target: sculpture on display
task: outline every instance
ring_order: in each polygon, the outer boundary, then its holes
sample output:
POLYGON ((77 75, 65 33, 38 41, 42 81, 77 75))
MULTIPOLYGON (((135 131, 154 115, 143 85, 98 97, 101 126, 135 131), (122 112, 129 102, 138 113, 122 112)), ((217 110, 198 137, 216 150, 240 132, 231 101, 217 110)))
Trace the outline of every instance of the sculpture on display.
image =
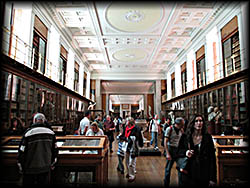
POLYGON ((88 110, 93 110, 95 105, 96 105, 96 101, 95 103, 90 102, 88 108, 88 110))
POLYGON ((153 118, 152 114, 151 110, 152 112, 151 106, 149 104, 148 106, 149 118, 152 119, 153 118))

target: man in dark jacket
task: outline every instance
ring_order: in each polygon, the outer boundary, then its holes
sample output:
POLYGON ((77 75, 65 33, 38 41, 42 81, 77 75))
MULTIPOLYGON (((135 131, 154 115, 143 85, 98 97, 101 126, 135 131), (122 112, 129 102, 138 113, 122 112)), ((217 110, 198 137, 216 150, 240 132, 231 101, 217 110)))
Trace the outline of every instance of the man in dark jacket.
POLYGON ((23 175, 23 185, 37 184, 40 185, 48 185, 50 180, 50 170, 53 169, 55 164, 57 160, 57 153, 58 153, 56 145, 56 140, 55 133, 45 125, 46 119, 43 113, 37 113, 33 119, 33 123, 29 129, 27 129, 23 136, 19 146, 18 153, 18 159, 17 163, 20 171, 23 175))

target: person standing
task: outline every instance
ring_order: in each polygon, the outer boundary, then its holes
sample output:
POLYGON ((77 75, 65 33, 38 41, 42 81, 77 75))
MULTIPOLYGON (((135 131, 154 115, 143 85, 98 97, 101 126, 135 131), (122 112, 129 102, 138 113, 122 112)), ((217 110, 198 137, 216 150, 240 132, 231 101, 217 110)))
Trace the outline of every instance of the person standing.
POLYGON ((164 145, 165 135, 167 127, 169 127, 171 124, 171 118, 169 115, 165 120, 162 125, 163 130, 162 139, 162 143, 161 144, 164 148, 164 150, 163 155, 166 156, 166 153, 164 145))
MULTIPOLYGON (((165 132, 165 139, 164 146, 166 153, 166 163, 165 170, 164 185, 165 187, 169 187, 170 181, 171 169, 175 161, 177 164, 177 166, 179 166, 178 162, 178 150, 179 142, 183 133, 184 119, 181 117, 176 117, 174 125, 168 126, 165 132)), ((179 186, 181 183, 181 175, 182 175, 178 170, 178 176, 179 186)))
POLYGON ((55 133, 50 129, 46 127, 45 122, 46 120, 44 114, 38 112, 33 119, 33 123, 30 128, 27 129, 22 137, 19 147, 18 152, 17 164, 19 168, 19 172, 23 174, 23 185, 50 185, 50 176, 51 170, 53 170, 57 161, 58 150, 57 150, 55 133))
POLYGON ((90 111, 86 111, 85 114, 84 118, 80 121, 80 125, 78 129, 78 134, 81 135, 85 135, 90 126, 90 120, 89 122, 90 115, 90 111))
POLYGON ((187 150, 186 155, 188 158, 188 164, 187 168, 183 172, 183 182, 185 186, 205 187, 212 186, 216 185, 216 162, 215 149, 212 137, 207 131, 204 119, 202 115, 195 115, 188 125, 186 131, 187 139, 189 147, 186 146, 187 150))
POLYGON ((157 113, 154 117, 154 119, 152 119, 150 123, 149 132, 151 132, 151 138, 150 145, 153 145, 153 141, 155 143, 154 148, 156 150, 158 150, 158 134, 160 131, 160 118, 159 120, 157 113))
POLYGON ((21 135, 23 134, 26 127, 23 125, 23 120, 22 122, 21 118, 17 117, 13 117, 15 118, 11 119, 11 125, 9 129, 8 130, 8 135, 21 135))
POLYGON ((94 122, 97 122, 99 128, 103 130, 103 125, 102 118, 101 114, 98 114, 95 119, 94 122))
POLYGON ((126 138, 126 139, 128 143, 126 152, 125 157, 126 166, 127 172, 126 178, 128 178, 128 182, 132 182, 135 180, 136 158, 139 154, 139 147, 143 147, 143 139, 142 134, 140 128, 135 125, 135 122, 133 118, 132 117, 128 117, 127 119, 125 128, 121 136, 126 138))
POLYGON ((111 119, 110 115, 108 115, 107 114, 106 119, 104 123, 104 134, 108 136, 109 142, 109 146, 110 152, 113 152, 112 147, 112 143, 114 140, 114 135, 113 133, 115 129, 115 127, 114 123, 111 119))

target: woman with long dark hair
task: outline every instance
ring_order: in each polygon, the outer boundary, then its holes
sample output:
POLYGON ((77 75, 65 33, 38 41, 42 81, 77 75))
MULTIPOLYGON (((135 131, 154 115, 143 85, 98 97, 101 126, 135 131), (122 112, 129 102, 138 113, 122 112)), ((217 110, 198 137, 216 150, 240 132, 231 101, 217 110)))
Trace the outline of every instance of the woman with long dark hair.
POLYGON ((216 179, 216 162, 215 149, 212 137, 207 131, 207 128, 203 116, 199 114, 196 114, 189 123, 186 130, 187 148, 186 156, 188 157, 188 163, 187 168, 183 171, 187 173, 183 175, 183 181, 184 185, 206 187, 215 185, 216 179))

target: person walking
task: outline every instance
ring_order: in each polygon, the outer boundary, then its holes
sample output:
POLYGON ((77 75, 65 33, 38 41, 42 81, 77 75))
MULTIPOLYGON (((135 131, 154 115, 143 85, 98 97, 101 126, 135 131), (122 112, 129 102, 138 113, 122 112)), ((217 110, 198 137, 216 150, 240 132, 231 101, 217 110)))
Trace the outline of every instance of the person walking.
MULTIPOLYGON (((175 161, 177 164, 177 166, 179 166, 178 162, 178 150, 179 142, 183 133, 184 119, 181 117, 177 117, 174 124, 166 128, 165 135, 165 139, 164 146, 166 153, 166 163, 165 170, 164 185, 165 187, 169 187, 170 181, 171 170, 174 163, 175 161)), ((182 175, 178 170, 178 179, 180 185, 181 183, 181 175, 182 175)))
POLYGON ((158 147, 158 134, 160 131, 160 119, 159 119, 157 114, 153 117, 155 118, 151 120, 150 123, 149 132, 151 132, 151 138, 150 145, 153 145, 153 141, 155 143, 154 148, 156 150, 160 149, 158 147))
POLYGON ((136 166, 136 157, 138 157, 139 153, 139 147, 143 147, 143 139, 142 134, 140 128, 135 125, 135 122, 133 118, 132 117, 128 117, 126 121, 126 125, 124 130, 121 136, 126 138, 126 139, 128 143, 126 152, 125 157, 126 167, 127 171, 126 178, 128 178, 128 182, 132 182, 134 181, 136 177, 135 175, 136 171, 135 172, 136 166))
POLYGON ((187 150, 186 155, 188 158, 188 163, 186 168, 182 170, 183 174, 182 176, 183 180, 183 186, 190 186, 201 187, 216 186, 216 162, 215 149, 212 137, 207 131, 203 115, 196 114, 190 122, 187 127, 186 133, 187 137, 187 141, 188 145, 186 145, 187 150))
POLYGON ((118 144, 118 151, 117 149, 118 163, 117 170, 121 172, 121 174, 124 174, 124 166, 123 162, 124 160, 125 154, 127 147, 128 143, 124 135, 123 137, 121 133, 117 136, 118 144))
POLYGON ((109 142, 109 146, 110 152, 113 152, 112 147, 112 143, 114 140, 114 136, 113 132, 115 131, 115 127, 114 123, 111 119, 110 115, 108 115, 107 114, 106 119, 103 126, 104 130, 104 134, 108 136, 109 142))
POLYGON ((51 129, 47 128, 45 124, 46 119, 43 113, 37 113, 33 119, 33 123, 30 128, 25 131, 20 143, 18 151, 17 164, 19 168, 19 172, 23 175, 23 185, 27 186, 28 185, 50 185, 50 176, 51 170, 53 170, 57 161, 58 150, 57 150, 55 133, 51 129))

